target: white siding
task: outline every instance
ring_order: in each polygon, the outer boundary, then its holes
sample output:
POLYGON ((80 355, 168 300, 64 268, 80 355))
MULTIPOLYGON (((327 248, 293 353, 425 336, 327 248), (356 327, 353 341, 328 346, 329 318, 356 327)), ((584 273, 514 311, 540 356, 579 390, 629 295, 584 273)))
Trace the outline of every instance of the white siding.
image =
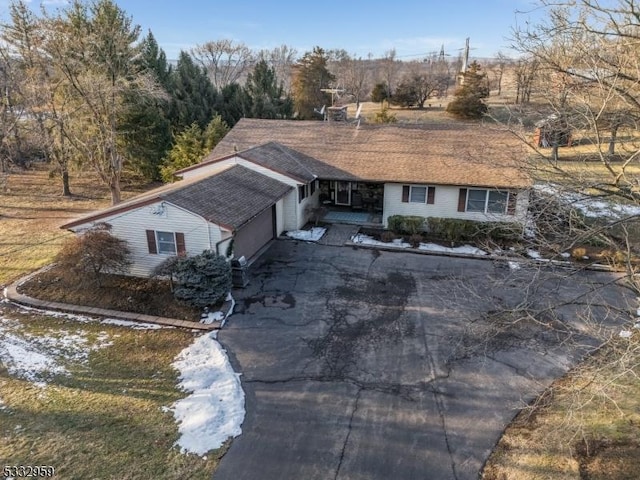
POLYGON ((276 204, 276 235, 279 236, 283 233, 285 229, 284 222, 284 208, 285 198, 279 200, 276 204))
POLYGON ((435 195, 434 204, 430 205, 425 203, 402 203, 402 190, 403 184, 395 184, 387 183, 384 187, 384 226, 388 226, 388 217, 394 215, 414 215, 426 217, 454 218, 481 221, 493 221, 516 222, 524 223, 528 206, 528 191, 518 191, 515 215, 488 214, 476 212, 458 212, 459 189, 468 187, 448 186, 435 185, 435 195))
POLYGON ((314 194, 302 200, 302 202, 298 203, 297 190, 296 193, 297 217, 296 229, 300 229, 306 224, 310 217, 310 215, 306 210, 308 206, 315 207, 319 205, 319 196, 320 192, 318 187, 314 193, 314 194))
MULTIPOLYGON (((179 232, 184 233, 186 253, 192 255, 199 254, 208 249, 215 249, 216 243, 220 241, 223 231, 218 226, 205 221, 200 217, 166 202, 156 202, 148 205, 100 219, 97 223, 107 223, 112 226, 111 233, 117 237, 127 241, 132 251, 132 263, 129 274, 137 276, 149 276, 155 267, 164 261, 170 255, 162 254, 150 254, 147 246, 146 230, 173 232, 179 232), (161 203, 164 203, 163 214, 153 214, 159 211, 161 203)), ((93 225, 85 224, 74 228, 76 232, 85 230, 93 225)))

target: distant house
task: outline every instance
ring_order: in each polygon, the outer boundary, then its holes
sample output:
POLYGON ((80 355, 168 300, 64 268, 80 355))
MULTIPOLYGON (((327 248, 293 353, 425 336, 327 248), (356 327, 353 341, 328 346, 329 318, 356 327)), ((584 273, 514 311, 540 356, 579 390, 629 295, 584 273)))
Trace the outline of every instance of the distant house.
POLYGON ((477 125, 460 124, 359 126, 342 122, 297 121, 242 119, 201 163, 176 172, 183 179, 120 204, 61 226, 79 233, 100 221, 110 224, 115 235, 130 242, 134 255, 132 275, 147 275, 168 256, 182 253, 197 254, 208 248, 224 255, 253 257, 272 239, 286 231, 300 229, 310 218, 309 208, 323 204, 333 210, 371 212, 372 222, 385 227, 390 215, 415 215, 490 221, 525 222, 531 181, 516 165, 525 151, 509 135, 499 130, 477 125))
POLYGON ((567 121, 555 114, 553 114, 535 123, 534 145, 538 147, 549 148, 555 146, 560 147, 571 146, 572 140, 572 130, 567 121))

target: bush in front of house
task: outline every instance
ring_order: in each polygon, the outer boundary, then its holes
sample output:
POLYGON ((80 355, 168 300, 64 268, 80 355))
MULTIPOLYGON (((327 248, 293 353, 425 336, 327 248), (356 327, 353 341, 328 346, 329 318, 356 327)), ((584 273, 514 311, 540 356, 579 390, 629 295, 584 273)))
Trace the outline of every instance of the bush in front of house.
POLYGON ((384 230, 380 235, 380 240, 385 243, 389 243, 394 241, 393 240, 397 237, 395 233, 389 230, 384 230))
POLYGON ((415 216, 393 215, 388 218, 388 229, 397 234, 407 234, 412 235, 424 231, 425 227, 425 218, 420 216, 415 216))
POLYGON ((168 269, 164 269, 162 273, 170 276, 174 285, 173 291, 176 298, 196 307, 202 308, 214 305, 224 301, 232 285, 231 267, 228 261, 223 257, 211 251, 205 251, 199 255, 184 257, 175 257, 168 269))
POLYGON ((459 242, 490 238, 495 241, 515 241, 521 238, 522 234, 522 228, 519 224, 504 222, 481 222, 470 220, 433 217, 428 217, 426 220, 430 234, 443 240, 451 242, 459 242))
POLYGON ((110 232, 111 226, 102 222, 89 230, 66 241, 55 259, 58 264, 66 270, 73 271, 79 275, 79 282, 83 279, 85 275, 89 274, 98 287, 102 287, 101 274, 106 273, 119 273, 126 272, 131 263, 130 257, 131 251, 126 241, 113 236, 110 232))

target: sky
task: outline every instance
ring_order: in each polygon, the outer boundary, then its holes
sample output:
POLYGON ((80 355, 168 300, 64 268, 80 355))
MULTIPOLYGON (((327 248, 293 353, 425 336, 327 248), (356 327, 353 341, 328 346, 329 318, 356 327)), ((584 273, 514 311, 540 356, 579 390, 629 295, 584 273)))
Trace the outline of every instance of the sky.
MULTIPOLYGON (((439 52, 443 44, 446 55, 457 56, 464 47, 466 37, 470 38, 470 56, 477 58, 493 57, 499 51, 511 56, 517 55, 509 50, 509 37, 516 24, 523 24, 531 14, 515 12, 535 12, 534 0, 370 0, 326 0, 322 1, 286 0, 115 0, 132 18, 134 23, 141 26, 143 34, 151 30, 169 59, 177 59, 180 50, 188 50, 198 44, 223 38, 243 42, 253 50, 270 49, 284 44, 296 49, 299 55, 318 46, 326 49, 343 49, 357 57, 381 57, 387 51, 395 47, 398 58, 404 60, 421 59, 433 52, 439 52)), ((36 10, 41 2, 50 10, 64 6, 66 0, 29 0, 29 4, 36 10)), ((0 15, 5 19, 9 0, 0 0, 0 15)))

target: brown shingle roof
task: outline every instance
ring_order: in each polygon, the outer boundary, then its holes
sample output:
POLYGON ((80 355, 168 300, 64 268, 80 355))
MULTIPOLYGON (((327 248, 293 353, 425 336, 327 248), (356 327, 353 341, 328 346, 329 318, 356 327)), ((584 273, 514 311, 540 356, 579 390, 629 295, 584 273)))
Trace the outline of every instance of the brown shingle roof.
POLYGON ((531 186, 530 178, 516 166, 525 154, 524 147, 506 132, 490 126, 458 123, 422 125, 362 125, 358 127, 352 124, 337 122, 241 119, 203 162, 210 162, 240 151, 239 156, 245 155, 245 151, 273 141, 319 161, 309 170, 322 179, 356 179, 372 181, 518 188, 531 186))
POLYGON ((307 183, 319 177, 326 179, 333 179, 335 178, 347 180, 349 176, 348 172, 343 171, 298 151, 276 142, 269 142, 241 152, 237 154, 240 157, 294 178, 304 183, 307 183))
POLYGON ((164 200, 201 216, 211 222, 233 230, 242 226, 288 193, 293 187, 239 165, 235 165, 214 175, 206 174, 160 187, 120 204, 75 220, 61 226, 66 229, 88 223, 159 201, 164 200))
POLYGON ((235 229, 239 228, 286 195, 293 187, 242 166, 236 165, 215 175, 208 177, 162 196, 164 200, 197 214, 209 221, 220 225, 229 226, 235 229))

